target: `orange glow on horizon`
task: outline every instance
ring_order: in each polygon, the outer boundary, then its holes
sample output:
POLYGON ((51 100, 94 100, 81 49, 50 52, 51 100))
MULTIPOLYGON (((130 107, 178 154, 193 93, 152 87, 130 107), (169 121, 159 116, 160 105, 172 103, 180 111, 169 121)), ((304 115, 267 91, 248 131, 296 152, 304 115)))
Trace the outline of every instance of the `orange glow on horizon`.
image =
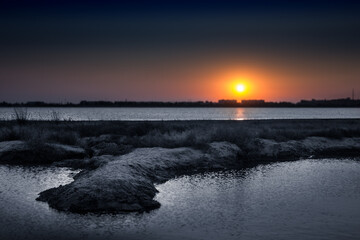
POLYGON ((259 98, 257 94, 261 94, 257 90, 259 79, 261 79, 259 74, 254 74, 255 71, 238 71, 227 71, 222 74, 218 76, 218 81, 217 79, 218 84, 217 93, 216 95, 221 95, 220 99, 235 99, 239 101, 246 99, 254 99, 259 98))
POLYGON ((285 69, 274 65, 265 65, 255 64, 251 66, 248 64, 244 65, 240 64, 231 66, 225 67, 215 75, 213 77, 214 86, 212 91, 214 98, 221 99, 236 99, 237 101, 246 100, 255 100, 276 101, 287 100, 287 95, 290 91, 295 95, 301 95, 301 90, 299 82, 303 84, 303 81, 294 81, 303 76, 289 69, 285 69))

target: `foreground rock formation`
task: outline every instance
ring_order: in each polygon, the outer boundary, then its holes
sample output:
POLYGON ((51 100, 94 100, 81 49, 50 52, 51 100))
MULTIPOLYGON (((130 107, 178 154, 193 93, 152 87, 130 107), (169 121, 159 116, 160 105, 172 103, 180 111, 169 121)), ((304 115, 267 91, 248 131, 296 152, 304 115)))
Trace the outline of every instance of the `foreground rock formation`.
POLYGON ((207 171, 231 169, 278 161, 290 161, 302 158, 315 158, 332 157, 339 158, 360 156, 360 119, 316 120, 307 120, 225 121, 192 121, 116 122, 30 122, 21 126, 14 122, 0 122, 0 163, 33 165, 44 164, 82 169, 70 184, 42 192, 37 200, 48 202, 50 206, 63 211, 82 212, 146 211, 160 206, 153 199, 157 191, 153 184, 161 183, 179 175, 207 171))
POLYGON ((256 139, 252 141, 252 148, 246 152, 241 150, 238 146, 227 142, 216 142, 208 144, 204 149, 180 148, 169 149, 163 148, 139 148, 130 153, 120 156, 101 156, 86 160, 78 160, 62 161, 63 166, 78 166, 79 162, 93 166, 75 176, 75 181, 67 185, 47 190, 41 193, 38 200, 48 202, 50 206, 59 210, 82 213, 89 212, 112 212, 147 211, 158 207, 161 205, 153 199, 157 191, 154 184, 161 183, 181 174, 191 174, 197 172, 230 169, 241 167, 245 164, 255 164, 261 162, 271 162, 283 160, 295 160, 301 158, 322 157, 327 156, 331 157, 360 156, 360 138, 332 139, 317 137, 310 137, 303 140, 279 142, 266 139, 256 139))
POLYGON ((0 163, 15 164, 46 164, 67 159, 83 159, 87 155, 84 149, 79 147, 60 144, 51 143, 47 143, 39 145, 34 144, 30 144, 23 141, 6 141, 4 142, 0 142, 0 163))
POLYGON ((239 167, 241 163, 238 159, 238 155, 241 151, 236 145, 225 142, 216 142, 208 145, 207 149, 199 150, 188 148, 164 149, 166 148, 139 148, 128 154, 117 157, 107 156, 110 158, 108 163, 94 170, 84 172, 75 177, 75 181, 67 185, 47 190, 41 193, 38 200, 48 202, 50 206, 59 210, 84 213, 85 212, 107 212, 130 211, 145 211, 157 208, 161 205, 153 199, 157 191, 153 183, 160 183, 183 173, 192 173, 201 171, 239 167))
POLYGON ((309 137, 303 140, 293 140, 281 142, 277 142, 273 140, 265 139, 254 139, 252 148, 245 157, 245 162, 270 162, 288 160, 296 160, 300 158, 309 158, 332 157, 353 157, 360 156, 360 138, 352 138, 332 139, 321 137, 309 137))

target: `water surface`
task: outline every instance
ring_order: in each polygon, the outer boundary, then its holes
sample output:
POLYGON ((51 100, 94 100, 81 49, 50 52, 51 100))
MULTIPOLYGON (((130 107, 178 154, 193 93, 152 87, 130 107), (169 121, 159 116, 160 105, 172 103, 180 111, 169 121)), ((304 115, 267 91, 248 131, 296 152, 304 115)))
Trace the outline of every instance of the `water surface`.
MULTIPOLYGON (((52 120, 54 111, 61 120, 85 121, 110 120, 163 120, 242 120, 265 119, 323 119, 346 118, 360 118, 360 108, 27 108, 30 120, 52 120)), ((0 120, 9 120, 14 119, 14 108, 0 108, 0 120)))
POLYGON ((100 215, 92 214, 82 215, 59 212, 48 207, 46 203, 34 201, 38 192, 62 184, 70 183, 72 171, 64 168, 35 168, 0 166, 0 225, 0 239, 34 239, 74 239, 78 238, 103 239, 290 239, 357 239, 360 234, 360 162, 352 160, 337 160, 323 159, 321 160, 304 160, 293 162, 285 162, 259 166, 239 171, 229 171, 180 177, 157 186, 159 192, 156 198, 162 205, 160 209, 141 214, 106 214, 100 215))

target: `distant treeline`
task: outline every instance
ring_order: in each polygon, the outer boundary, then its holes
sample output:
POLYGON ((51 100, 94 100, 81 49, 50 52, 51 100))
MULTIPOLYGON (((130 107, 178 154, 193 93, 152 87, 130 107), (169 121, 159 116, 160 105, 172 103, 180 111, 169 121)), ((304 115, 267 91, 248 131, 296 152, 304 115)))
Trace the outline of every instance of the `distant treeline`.
POLYGON ((79 103, 48 103, 39 101, 22 103, 16 103, 0 102, 0 107, 360 107, 360 100, 353 100, 349 98, 345 98, 343 99, 321 100, 302 100, 296 103, 288 102, 267 102, 263 100, 244 100, 240 102, 236 102, 235 100, 220 100, 217 102, 205 101, 185 102, 164 102, 150 101, 146 102, 132 101, 82 101, 79 103))

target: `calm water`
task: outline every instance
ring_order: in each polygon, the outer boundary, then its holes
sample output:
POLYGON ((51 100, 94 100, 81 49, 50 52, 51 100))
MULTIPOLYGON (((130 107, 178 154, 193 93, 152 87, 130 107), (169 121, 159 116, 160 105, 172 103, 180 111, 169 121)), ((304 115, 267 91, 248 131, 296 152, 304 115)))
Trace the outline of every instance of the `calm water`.
MULTIPOLYGON (((59 118, 63 120, 72 120, 76 121, 81 120, 166 120, 236 120, 259 119, 320 119, 343 118, 360 118, 360 108, 27 108, 30 119, 39 120, 52 120, 52 111, 58 113, 59 118)), ((14 112, 13 108, 0 108, 0 120, 7 120, 14 119, 14 112)))
POLYGON ((181 177, 157 186, 159 192, 156 198, 162 205, 160 209, 145 214, 89 215, 68 214, 50 209, 47 204, 35 201, 37 193, 45 189, 70 182, 69 176, 72 172, 66 169, 9 167, 0 165, 0 190, 0 239, 73 239, 78 238, 101 239, 267 239, 358 239, 360 232, 360 162, 348 160, 324 160, 308 160, 262 165, 247 170, 223 172, 181 177))

